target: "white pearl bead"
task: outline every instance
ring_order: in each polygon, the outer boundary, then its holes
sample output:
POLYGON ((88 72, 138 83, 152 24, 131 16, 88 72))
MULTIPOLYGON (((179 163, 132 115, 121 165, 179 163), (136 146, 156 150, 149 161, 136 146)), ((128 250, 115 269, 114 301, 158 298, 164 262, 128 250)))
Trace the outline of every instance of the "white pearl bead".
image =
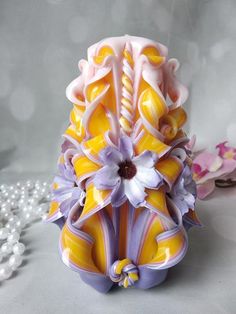
POLYGON ((47 200, 45 201, 50 201, 51 199, 51 193, 48 193, 45 198, 47 200))
POLYGON ((15 224, 16 229, 17 228, 21 228, 20 229, 25 227, 25 223, 23 219, 19 219, 15 224))
POLYGON ((10 256, 9 261, 8 263, 12 270, 16 270, 22 263, 22 259, 23 260, 21 255, 15 254, 14 254, 10 256))
POLYGON ((9 233, 7 240, 9 243, 13 244, 17 242, 20 238, 20 234, 18 232, 14 232, 10 234, 9 233))
POLYGON ((21 182, 18 181, 16 184, 16 187, 19 188, 21 187, 21 182))
POLYGON ((15 244, 14 243, 13 249, 13 253, 15 254, 22 255, 24 253, 25 249, 25 245, 23 243, 19 242, 15 244))
POLYGON ((22 218, 26 224, 30 222, 32 218, 31 213, 29 212, 27 212, 23 214, 22 217, 22 218))
POLYGON ((1 209, 1 213, 5 213, 10 212, 11 208, 11 205, 8 203, 6 202, 2 204, 1 209))
POLYGON ((12 251, 12 244, 11 244, 7 242, 5 242, 1 247, 1 252, 5 255, 7 255, 11 253, 12 251))
POLYGON ((12 233, 16 232, 21 233, 21 231, 22 231, 20 227, 14 226, 10 229, 9 228, 10 233, 12 233))
POLYGON ((7 266, 9 265, 5 265, 1 267, 0 268, 0 281, 6 280, 6 279, 10 278, 12 274, 12 270, 11 267, 7 266))
POLYGON ((9 218, 8 222, 10 223, 14 223, 18 221, 19 219, 20 218, 16 215, 13 215, 13 216, 9 218))
POLYGON ((9 231, 8 230, 7 228, 1 228, 0 231, 0 240, 3 240, 7 238, 8 236, 9 231))
POLYGON ((31 197, 28 201, 29 204, 33 206, 37 205, 37 203, 38 203, 36 199, 32 198, 31 197))
POLYGON ((6 187, 6 184, 2 184, 1 183, 0 188, 1 191, 6 189, 7 185, 6 187))
POLYGON ((24 198, 20 198, 20 200, 18 202, 18 207, 20 208, 24 208, 22 207, 26 206, 27 202, 27 199, 24 198))
POLYGON ((32 190, 34 187, 34 183, 32 181, 28 180, 26 183, 26 188, 29 188, 27 189, 32 190))
POLYGON ((11 186, 8 186, 9 191, 11 191, 11 192, 15 190, 15 187, 13 185, 9 185, 11 186))
POLYGON ((5 191, 3 194, 3 198, 6 199, 8 199, 9 195, 8 191, 5 191))
POLYGON ((7 212, 2 215, 3 219, 7 220, 11 219, 9 218, 13 216, 12 212, 7 212))
POLYGON ((16 209, 18 206, 17 200, 11 200, 11 203, 10 204, 12 209, 16 209))
POLYGON ((36 215, 41 216, 45 213, 46 213, 48 209, 48 205, 46 204, 42 204, 35 209, 36 215))
POLYGON ((48 215, 49 214, 45 213, 41 216, 43 221, 46 221, 48 216, 48 215))

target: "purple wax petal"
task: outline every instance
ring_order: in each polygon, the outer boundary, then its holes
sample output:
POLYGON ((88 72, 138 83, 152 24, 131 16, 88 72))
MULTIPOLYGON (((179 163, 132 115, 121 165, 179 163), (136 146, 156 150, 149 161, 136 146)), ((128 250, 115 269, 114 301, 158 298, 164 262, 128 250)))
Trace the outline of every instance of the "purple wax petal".
POLYGON ((133 145, 131 139, 127 136, 122 136, 120 140, 120 151, 123 156, 124 160, 131 160, 131 159, 133 156, 133 145))
POLYGON ((118 207, 122 205, 127 199, 127 198, 124 192, 124 185, 122 181, 120 179, 117 185, 112 192, 111 197, 111 202, 114 207, 118 207))
POLYGON ((100 152, 99 157, 101 161, 104 165, 111 165, 118 164, 123 160, 122 155, 116 148, 112 147, 107 147, 100 152))
POLYGON ((110 189, 115 188, 113 187, 117 185, 119 178, 118 174, 117 172, 119 168, 116 164, 109 166, 105 166, 96 172, 96 173, 93 180, 94 184, 98 190, 99 189, 103 190, 106 189, 110 189))

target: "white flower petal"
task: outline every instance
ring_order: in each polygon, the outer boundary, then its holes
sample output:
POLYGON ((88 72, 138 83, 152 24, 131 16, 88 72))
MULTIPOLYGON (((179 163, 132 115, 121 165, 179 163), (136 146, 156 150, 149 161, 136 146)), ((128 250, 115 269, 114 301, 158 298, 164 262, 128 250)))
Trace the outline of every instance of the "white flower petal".
POLYGON ((141 182, 143 186, 150 188, 155 188, 159 186, 162 181, 162 178, 155 169, 156 168, 149 168, 141 166, 138 166, 137 168, 137 172, 135 177, 141 182))
POLYGON ((124 184, 124 190, 125 194, 130 202, 134 207, 138 207, 143 205, 145 200, 146 194, 144 190, 144 186, 134 177, 133 179, 127 180, 123 180, 124 184))
POLYGON ((138 166, 142 166, 150 168, 153 167, 156 162, 158 158, 157 155, 150 151, 144 151, 143 153, 138 156, 134 157, 132 160, 133 163, 138 167, 138 166))
POLYGON ((110 189, 116 185, 118 183, 119 177, 117 172, 119 168, 117 165, 113 165, 111 166, 105 166, 96 172, 95 176, 94 177, 94 185, 95 185, 97 189, 110 189))

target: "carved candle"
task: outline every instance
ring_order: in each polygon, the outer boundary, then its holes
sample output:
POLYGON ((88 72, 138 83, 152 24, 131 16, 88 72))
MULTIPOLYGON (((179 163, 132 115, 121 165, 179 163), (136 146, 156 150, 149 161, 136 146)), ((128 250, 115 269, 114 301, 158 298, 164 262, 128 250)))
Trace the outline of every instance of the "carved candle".
POLYGON ((70 123, 63 136, 64 140, 58 163, 58 174, 55 178, 52 186, 53 196, 47 221, 58 223, 61 229, 59 244, 60 252, 63 262, 72 269, 79 272, 82 279, 100 292, 106 292, 115 284, 125 287, 132 286, 145 289, 160 284, 166 277, 168 269, 178 263, 185 255, 188 245, 186 232, 191 226, 200 224, 194 210, 196 192, 190 169, 191 161, 186 145, 189 140, 182 128, 186 120, 186 114, 182 106, 188 95, 187 89, 176 79, 175 73, 179 65, 177 59, 167 59, 167 47, 151 40, 127 35, 122 37, 104 39, 88 49, 88 60, 81 60, 78 65, 82 74, 68 86, 66 92, 67 98, 74 104, 70 116, 70 123))

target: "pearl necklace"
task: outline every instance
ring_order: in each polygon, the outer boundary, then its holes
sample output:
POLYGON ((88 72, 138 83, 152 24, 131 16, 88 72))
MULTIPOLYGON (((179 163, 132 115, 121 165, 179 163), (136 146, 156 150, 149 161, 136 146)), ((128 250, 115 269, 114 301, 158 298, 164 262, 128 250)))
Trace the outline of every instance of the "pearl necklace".
POLYGON ((27 225, 31 224, 39 220, 44 220, 47 216, 49 202, 51 198, 49 183, 48 182, 32 181, 29 180, 25 182, 18 182, 13 185, 8 185, 4 184, 0 185, 0 282, 10 278, 12 274, 22 264, 23 258, 23 254, 25 250, 25 245, 20 240, 21 233, 27 225))

